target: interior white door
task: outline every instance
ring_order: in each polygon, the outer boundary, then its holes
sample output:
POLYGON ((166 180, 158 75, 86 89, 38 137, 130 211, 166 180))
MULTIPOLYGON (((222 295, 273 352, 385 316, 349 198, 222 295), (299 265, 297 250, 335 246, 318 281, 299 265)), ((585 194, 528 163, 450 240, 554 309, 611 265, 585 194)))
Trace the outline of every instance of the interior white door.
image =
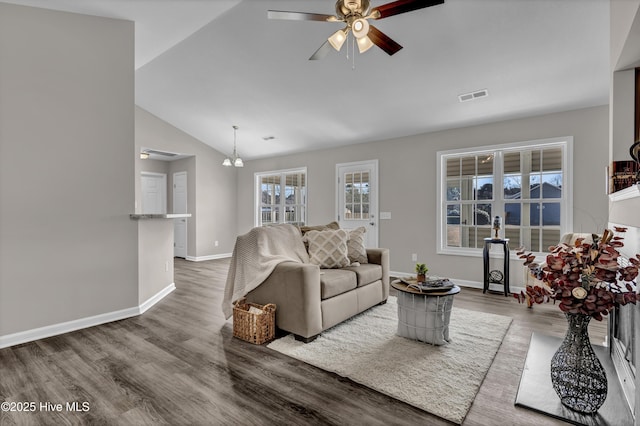
POLYGON ((366 227, 366 245, 371 248, 378 247, 378 235, 379 231, 378 220, 378 160, 336 164, 337 184, 337 219, 342 229, 354 229, 362 226, 366 227))
MULTIPOLYGON (((187 172, 178 172, 173 174, 173 213, 187 213, 187 172)), ((187 218, 176 218, 174 221, 174 256, 177 257, 186 258, 187 254, 187 218)))
POLYGON ((167 206, 166 199, 167 188, 166 181, 166 174, 146 172, 141 172, 141 186, 142 214, 165 214, 167 206))

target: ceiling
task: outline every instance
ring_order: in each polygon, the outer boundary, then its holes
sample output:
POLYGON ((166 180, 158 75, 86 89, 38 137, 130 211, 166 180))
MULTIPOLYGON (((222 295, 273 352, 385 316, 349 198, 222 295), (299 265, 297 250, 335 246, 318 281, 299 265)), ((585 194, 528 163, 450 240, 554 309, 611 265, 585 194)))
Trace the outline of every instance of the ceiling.
MULTIPOLYGON (((307 60, 341 24, 327 22, 267 20, 268 9, 334 14, 335 0, 0 0, 5 2, 129 20, 136 22, 136 104, 225 154, 233 152, 233 125, 238 125, 238 153, 246 160, 411 135, 609 103, 609 0, 445 0, 444 4, 380 20, 375 25, 405 48, 392 57, 375 47, 363 54, 355 53, 346 58, 347 42, 340 53, 333 51, 321 61, 307 60), (457 95, 487 89, 489 96, 461 104, 457 95)), ((389 1, 371 0, 373 8, 389 1)))

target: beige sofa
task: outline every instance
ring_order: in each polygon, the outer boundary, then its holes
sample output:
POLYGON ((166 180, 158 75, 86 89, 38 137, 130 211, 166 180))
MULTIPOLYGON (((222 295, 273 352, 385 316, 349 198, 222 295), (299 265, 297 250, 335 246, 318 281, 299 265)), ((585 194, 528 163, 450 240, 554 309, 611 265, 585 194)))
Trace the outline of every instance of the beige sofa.
POLYGON ((279 329, 292 333, 296 339, 305 342, 311 342, 323 331, 375 305, 385 303, 389 294, 389 250, 383 248, 365 249, 368 262, 340 268, 324 269, 315 264, 290 261, 280 263, 266 280, 246 295, 247 301, 260 304, 275 303, 277 307, 276 312, 276 325, 279 329))

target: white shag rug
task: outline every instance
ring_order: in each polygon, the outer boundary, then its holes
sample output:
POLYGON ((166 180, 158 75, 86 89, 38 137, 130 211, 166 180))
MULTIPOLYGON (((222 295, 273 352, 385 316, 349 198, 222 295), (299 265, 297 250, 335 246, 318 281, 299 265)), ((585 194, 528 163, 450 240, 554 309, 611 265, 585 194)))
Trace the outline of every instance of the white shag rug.
POLYGON ((435 346, 397 336, 397 306, 395 297, 390 296, 387 303, 373 308, 346 321, 324 332, 313 342, 306 344, 296 341, 291 334, 269 343, 269 348, 328 371, 333 372, 366 386, 458 424, 462 423, 473 401, 511 323, 511 318, 499 315, 471 311, 453 307, 450 324, 450 342, 443 346, 435 346))

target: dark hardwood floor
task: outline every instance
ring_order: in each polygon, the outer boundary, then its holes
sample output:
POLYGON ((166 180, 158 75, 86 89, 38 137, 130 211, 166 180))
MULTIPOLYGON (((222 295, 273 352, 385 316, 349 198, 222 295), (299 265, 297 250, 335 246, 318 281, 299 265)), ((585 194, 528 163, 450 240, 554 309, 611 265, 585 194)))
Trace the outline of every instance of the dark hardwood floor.
MULTIPOLYGON (((0 401, 35 403, 34 412, 0 412, 0 425, 120 424, 125 425, 159 424, 178 425, 443 425, 449 423, 427 413, 333 374, 328 373, 260 346, 249 344, 232 337, 230 324, 222 316, 220 306, 229 260, 218 260, 194 263, 176 259, 175 281, 177 289, 144 315, 0 350, 0 401), (68 410, 67 403, 78 402, 76 411, 68 410)), ((484 294, 479 290, 463 288, 453 306, 511 316, 513 322, 465 421, 464 425, 555 425, 564 423, 534 412, 513 406, 531 332, 538 331, 557 336, 564 336, 566 323, 558 308, 552 305, 541 305, 529 310, 512 299, 496 294, 484 294)), ((606 333, 606 324, 593 321, 590 327, 592 341, 601 344, 606 333)))

